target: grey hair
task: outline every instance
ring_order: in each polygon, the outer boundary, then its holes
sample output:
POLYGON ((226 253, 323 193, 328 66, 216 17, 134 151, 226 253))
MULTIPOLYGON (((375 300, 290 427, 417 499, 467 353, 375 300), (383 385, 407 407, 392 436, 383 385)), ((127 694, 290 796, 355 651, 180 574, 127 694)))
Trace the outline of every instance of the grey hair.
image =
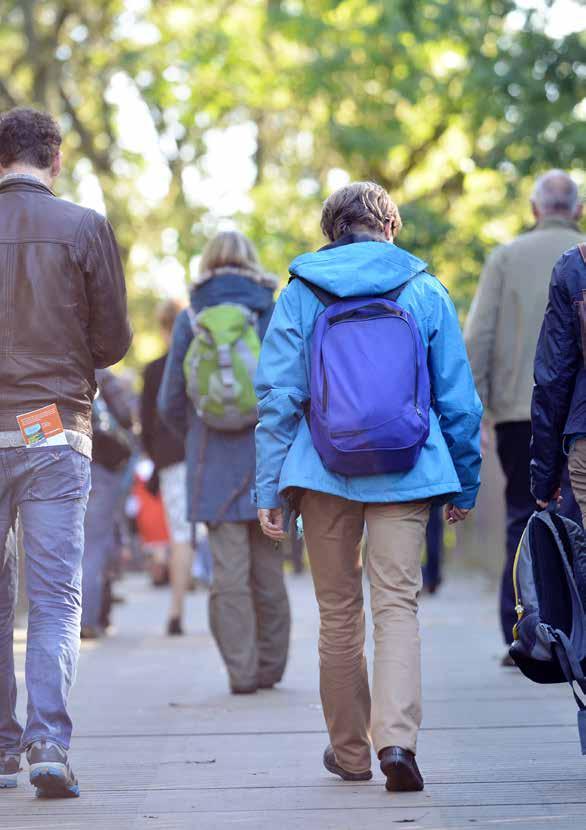
POLYGON ((579 204, 579 196, 577 184, 566 172, 560 169, 552 169, 539 177, 536 181, 532 196, 532 202, 539 211, 544 214, 551 214, 560 213, 573 215, 579 204))

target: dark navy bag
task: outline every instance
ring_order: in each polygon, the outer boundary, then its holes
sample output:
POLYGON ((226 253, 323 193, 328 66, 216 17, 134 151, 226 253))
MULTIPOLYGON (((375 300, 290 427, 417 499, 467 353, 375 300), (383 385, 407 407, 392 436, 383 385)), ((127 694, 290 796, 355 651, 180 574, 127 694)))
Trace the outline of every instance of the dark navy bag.
POLYGON ((398 305, 396 301, 407 283, 383 295, 357 298, 339 298, 298 277, 303 282, 327 308, 317 319, 312 341, 312 368, 309 424, 313 442, 325 466, 333 472, 349 476, 357 476, 406 471, 414 467, 429 434, 430 386, 426 351, 413 315, 398 305))

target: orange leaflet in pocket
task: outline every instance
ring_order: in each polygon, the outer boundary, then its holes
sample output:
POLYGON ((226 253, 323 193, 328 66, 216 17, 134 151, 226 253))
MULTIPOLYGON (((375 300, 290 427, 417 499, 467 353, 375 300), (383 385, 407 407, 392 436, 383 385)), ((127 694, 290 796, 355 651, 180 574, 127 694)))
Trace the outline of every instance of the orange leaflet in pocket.
POLYGON ((56 404, 51 404, 39 409, 17 416, 18 423, 26 448, 45 446, 67 445, 67 441, 60 415, 56 404))

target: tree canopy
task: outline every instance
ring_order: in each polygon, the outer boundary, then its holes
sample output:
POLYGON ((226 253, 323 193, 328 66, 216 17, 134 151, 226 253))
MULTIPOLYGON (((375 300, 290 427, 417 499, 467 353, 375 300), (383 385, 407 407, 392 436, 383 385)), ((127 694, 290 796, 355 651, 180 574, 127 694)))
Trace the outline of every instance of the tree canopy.
POLYGON ((291 257, 320 244, 319 208, 333 187, 350 179, 374 179, 389 189, 401 208, 405 227, 398 242, 429 262, 463 309, 468 305, 486 250, 531 224, 528 202, 533 176, 552 166, 573 170, 582 183, 586 150, 586 34, 575 33, 553 40, 539 23, 537 12, 518 7, 513 0, 188 0, 99 0, 17 0, 0 0, 0 108, 32 104, 55 112, 65 133, 66 175, 59 192, 84 202, 104 203, 127 258, 131 310, 137 334, 132 361, 143 361, 157 349, 152 307, 166 280, 191 277, 205 239, 230 220, 252 236, 267 268, 285 277, 291 257), (209 172, 226 167, 222 184, 209 172))

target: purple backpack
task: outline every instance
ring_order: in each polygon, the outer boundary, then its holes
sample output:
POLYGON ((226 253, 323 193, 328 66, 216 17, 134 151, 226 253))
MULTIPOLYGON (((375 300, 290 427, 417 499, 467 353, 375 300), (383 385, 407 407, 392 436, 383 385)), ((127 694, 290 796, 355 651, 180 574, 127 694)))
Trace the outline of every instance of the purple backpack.
POLYGON ((407 283, 381 296, 339 298, 298 277, 327 309, 317 318, 312 340, 312 367, 309 423, 312 440, 326 468, 333 472, 349 476, 358 476, 407 471, 415 466, 429 433, 430 385, 426 351, 414 317, 395 302, 407 283))

